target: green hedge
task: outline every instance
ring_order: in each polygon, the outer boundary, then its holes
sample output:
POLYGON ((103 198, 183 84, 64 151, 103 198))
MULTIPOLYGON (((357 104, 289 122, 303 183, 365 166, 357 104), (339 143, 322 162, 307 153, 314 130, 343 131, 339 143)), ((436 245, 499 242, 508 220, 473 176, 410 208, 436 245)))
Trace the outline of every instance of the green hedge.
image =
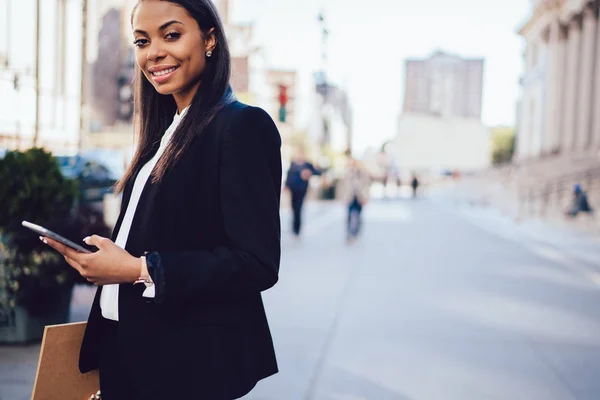
POLYGON ((11 306, 22 305, 32 314, 42 314, 52 308, 54 299, 61 288, 70 287, 81 278, 65 261, 63 257, 52 249, 40 242, 36 234, 21 226, 23 220, 31 221, 62 233, 70 226, 76 213, 78 198, 78 186, 76 181, 65 179, 51 153, 39 148, 33 148, 22 152, 16 151, 8 152, 0 161, 0 303, 11 306))

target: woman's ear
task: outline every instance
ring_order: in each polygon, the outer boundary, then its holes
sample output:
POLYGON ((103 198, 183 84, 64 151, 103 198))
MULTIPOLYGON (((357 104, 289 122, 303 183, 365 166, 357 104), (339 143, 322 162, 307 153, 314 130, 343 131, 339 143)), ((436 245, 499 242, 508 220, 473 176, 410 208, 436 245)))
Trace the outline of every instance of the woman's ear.
POLYGON ((205 50, 208 51, 214 51, 215 47, 217 46, 217 42, 215 32, 215 28, 213 27, 206 33, 205 38, 205 50))

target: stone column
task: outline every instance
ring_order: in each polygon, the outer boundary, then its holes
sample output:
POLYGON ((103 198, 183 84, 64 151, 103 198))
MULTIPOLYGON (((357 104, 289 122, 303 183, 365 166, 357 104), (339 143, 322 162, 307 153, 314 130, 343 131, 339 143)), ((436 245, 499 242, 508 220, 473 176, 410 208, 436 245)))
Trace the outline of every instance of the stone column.
POLYGON ((562 78, 564 74, 565 65, 564 48, 565 41, 563 29, 557 19, 551 23, 545 36, 547 44, 546 77, 545 81, 546 93, 546 100, 544 122, 544 134, 542 150, 544 154, 550 154, 558 150, 560 146, 560 128, 562 111, 561 107, 562 93, 562 78))
POLYGON ((573 150, 574 140, 576 133, 577 96, 578 86, 579 62, 580 58, 581 30, 580 18, 576 17, 570 21, 568 25, 567 62, 565 80, 563 110, 564 115, 563 118, 561 131, 562 141, 562 152, 569 152, 573 150))
MULTIPOLYGON (((595 69, 595 75, 593 83, 593 93, 592 116, 593 114, 592 123, 592 135, 591 146, 592 150, 600 150, 600 24, 597 24, 596 41, 596 49, 595 56, 596 60, 595 69)), ((596 10, 596 16, 598 16, 598 10, 596 10)))
POLYGON ((557 70, 555 83, 556 87, 556 112, 554 121, 556 126, 553 151, 560 152, 562 147, 563 139, 562 127, 564 118, 565 100, 565 80, 567 65, 567 52, 568 40, 567 36, 568 28, 564 24, 559 24, 559 41, 557 55, 557 70))
POLYGON ((530 144, 533 133, 530 129, 531 125, 530 121, 533 117, 530 112, 530 98, 528 90, 524 90, 521 100, 520 108, 519 123, 517 128, 516 147, 516 152, 518 160, 523 160, 530 157, 530 144))
POLYGON ((597 28, 597 21, 594 8, 587 6, 583 9, 582 20, 582 37, 579 72, 579 82, 578 89, 576 135, 574 142, 574 151, 583 151, 588 147, 590 143, 592 120, 593 87, 594 75, 597 28))

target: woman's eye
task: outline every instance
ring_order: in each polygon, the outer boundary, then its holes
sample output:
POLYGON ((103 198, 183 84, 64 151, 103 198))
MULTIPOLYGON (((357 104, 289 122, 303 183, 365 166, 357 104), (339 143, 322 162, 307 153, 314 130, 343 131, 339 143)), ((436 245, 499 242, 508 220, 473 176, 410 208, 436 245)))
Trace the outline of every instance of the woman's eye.
POLYGON ((174 40, 178 39, 181 35, 180 33, 176 32, 170 32, 166 34, 165 38, 168 39, 174 40))
POLYGON ((148 42, 146 39, 138 39, 134 41, 133 44, 138 47, 142 47, 144 45, 148 42))

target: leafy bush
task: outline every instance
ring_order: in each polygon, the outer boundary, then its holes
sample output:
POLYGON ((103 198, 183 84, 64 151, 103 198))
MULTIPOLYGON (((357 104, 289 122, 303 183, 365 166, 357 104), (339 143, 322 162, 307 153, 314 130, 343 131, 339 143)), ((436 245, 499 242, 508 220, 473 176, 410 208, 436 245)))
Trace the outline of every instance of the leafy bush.
POLYGON ((21 221, 26 220, 42 225, 62 233, 73 229, 73 222, 78 214, 78 189, 77 182, 63 177, 53 155, 38 147, 22 152, 8 152, 0 162, 0 303, 12 305, 22 305, 32 314, 42 314, 53 306, 53 301, 61 288, 70 288, 77 281, 81 279, 75 270, 69 266, 61 255, 39 241, 37 235, 21 226, 21 221))

